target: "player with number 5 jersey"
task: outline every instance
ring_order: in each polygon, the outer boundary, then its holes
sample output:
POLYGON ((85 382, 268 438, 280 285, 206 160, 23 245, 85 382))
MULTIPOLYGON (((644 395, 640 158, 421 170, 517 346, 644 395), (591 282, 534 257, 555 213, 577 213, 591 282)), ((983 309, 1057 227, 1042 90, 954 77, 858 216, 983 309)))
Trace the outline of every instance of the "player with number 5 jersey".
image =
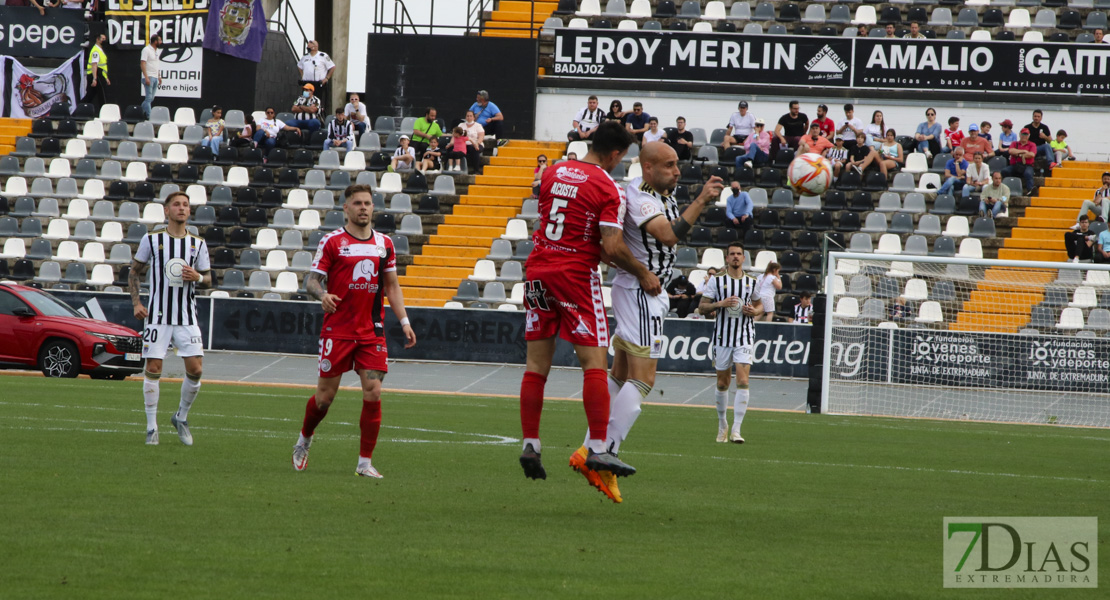
POLYGON ((556 334, 573 344, 584 372, 583 402, 589 426, 588 455, 585 462, 591 469, 625 477, 636 471, 604 449, 610 402, 607 380, 608 327, 597 266, 601 257, 632 273, 649 294, 659 294, 661 287, 657 276, 633 258, 623 240, 624 192, 608 173, 620 161, 633 141, 631 134, 617 123, 607 122, 597 127, 589 153, 581 160, 565 161, 548 169, 542 176, 540 194, 540 225, 533 237, 534 248, 526 263, 525 303, 527 307, 525 337, 527 344, 526 370, 522 380, 520 406, 524 450, 519 460, 527 477, 544 480, 547 476, 540 458, 539 426, 545 386, 555 348, 556 334))

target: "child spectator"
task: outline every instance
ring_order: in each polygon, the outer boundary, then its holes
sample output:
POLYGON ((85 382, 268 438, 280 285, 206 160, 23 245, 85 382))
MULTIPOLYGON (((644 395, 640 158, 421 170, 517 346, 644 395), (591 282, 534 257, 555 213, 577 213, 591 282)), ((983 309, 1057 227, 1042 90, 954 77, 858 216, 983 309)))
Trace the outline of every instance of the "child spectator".
POLYGON ((812 305, 812 294, 806 290, 800 293, 799 302, 794 308, 792 317, 788 317, 787 321, 793 323, 810 324, 812 319, 813 306, 812 305))
POLYGON ((423 155, 418 169, 422 172, 433 171, 438 171, 442 168, 441 164, 441 160, 442 153, 439 148, 439 142, 438 137, 433 137, 429 139, 428 146, 423 155))
POLYGON ((993 144, 993 139, 991 133, 992 124, 988 121, 984 121, 979 125, 980 131, 979 136, 987 140, 993 144))
POLYGON ((1050 142, 1053 151, 1055 156, 1055 162, 1050 165, 1050 169, 1054 168, 1065 160, 1076 160, 1066 140, 1067 134, 1065 130, 1061 129, 1056 132, 1056 139, 1050 142))
POLYGON ((399 140, 399 146, 394 152, 389 170, 392 172, 400 170, 411 170, 415 168, 416 161, 415 158, 415 151, 410 145, 410 138, 406 135, 402 135, 399 140))
POLYGON ((1009 145, 1018 141, 1018 134, 1013 131, 1013 124, 1011 120, 1007 119, 999 123, 1002 130, 1000 134, 998 148, 995 154, 999 156, 1009 156, 1009 145))
POLYGON ((942 151, 946 153, 951 153, 955 147, 959 147, 965 135, 959 129, 960 119, 957 117, 950 117, 948 121, 949 127, 942 133, 943 139, 943 147, 942 151))
POLYGON ((755 287, 762 302, 762 307, 764 314, 754 319, 758 321, 773 321, 775 309, 775 295, 777 291, 782 289, 782 282, 779 274, 781 270, 781 265, 776 262, 770 262, 767 266, 764 273, 756 279, 755 287))
POLYGON ((895 321, 901 321, 906 319, 908 315, 907 311, 906 300, 903 295, 896 298, 895 303, 891 305, 889 313, 890 320, 895 321))
POLYGON ((465 131, 461 126, 457 126, 452 131, 451 150, 445 154, 445 158, 449 159, 448 171, 461 171, 461 159, 466 157, 468 139, 465 131))
POLYGON ((848 162, 849 150, 844 145, 844 137, 840 134, 835 135, 835 146, 826 150, 825 155, 833 165, 834 177, 839 178, 841 171, 848 162))
POLYGON ((206 146, 211 149, 213 156, 218 156, 220 143, 224 141, 225 133, 225 122, 222 118, 222 108, 218 106, 213 106, 211 111, 212 115, 210 119, 205 123, 205 130, 206 134, 201 143, 202 146, 206 146))

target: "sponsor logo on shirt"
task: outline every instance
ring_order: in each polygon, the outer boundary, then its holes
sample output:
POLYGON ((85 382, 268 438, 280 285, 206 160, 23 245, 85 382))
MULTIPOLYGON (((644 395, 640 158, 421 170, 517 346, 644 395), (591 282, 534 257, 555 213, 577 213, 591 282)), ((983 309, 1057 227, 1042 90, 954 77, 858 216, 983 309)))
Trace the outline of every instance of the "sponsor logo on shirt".
POLYGON ((575 167, 563 165, 556 170, 556 178, 565 182, 573 184, 581 184, 585 182, 589 179, 589 175, 584 171, 575 167))

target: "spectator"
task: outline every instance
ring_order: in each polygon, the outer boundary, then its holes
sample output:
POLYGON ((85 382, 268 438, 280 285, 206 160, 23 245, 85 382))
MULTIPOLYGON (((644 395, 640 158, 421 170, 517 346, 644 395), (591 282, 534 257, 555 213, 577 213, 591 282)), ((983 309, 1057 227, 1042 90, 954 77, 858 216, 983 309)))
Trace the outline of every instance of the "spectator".
POLYGON ((680 161, 690 160, 692 156, 693 140, 693 134, 686 130, 686 121, 684 117, 680 116, 676 119, 676 126, 675 130, 667 133, 666 141, 675 151, 680 161))
POLYGON ((533 193, 534 197, 538 198, 542 177, 548 166, 548 159, 546 155, 542 154, 537 157, 537 164, 534 170, 534 177, 532 185, 533 193))
POLYGON ((807 291, 802 291, 799 296, 799 302, 794 308, 792 317, 788 317, 787 321, 793 323, 810 324, 812 319, 813 306, 812 305, 812 294, 807 291))
POLYGON ((906 304, 906 300, 904 296, 898 296, 895 301, 891 306, 889 312, 890 320, 895 321, 900 321, 905 320, 908 316, 908 312, 906 304))
POLYGON ((469 142, 466 132, 461 126, 456 126, 452 132, 451 149, 443 155, 450 161, 447 171, 462 171, 461 167, 460 160, 467 157, 469 142))
POLYGON ((230 146, 238 148, 252 148, 256 145, 253 139, 254 134, 258 127, 254 120, 253 114, 247 113, 245 116, 245 126, 242 128, 237 136, 229 141, 230 146))
POLYGON ((105 87, 111 84, 108 78, 108 58, 103 49, 108 37, 104 34, 100 34, 90 49, 86 69, 86 93, 80 101, 93 104, 97 111, 104 105, 106 92, 105 87))
POLYGON ((292 107, 292 111, 296 117, 289 122, 290 126, 303 130, 307 130, 311 133, 321 128, 322 124, 319 118, 321 114, 321 101, 314 93, 315 88, 313 84, 307 82, 303 87, 302 95, 296 99, 292 107))
POLYGON ((658 119, 655 117, 651 117, 648 121, 648 128, 643 133, 641 137, 641 145, 665 139, 667 136, 667 132, 659 129, 658 119))
POLYGON ((351 94, 349 97, 349 103, 345 106, 344 111, 348 119, 351 121, 359 136, 363 135, 370 124, 365 105, 360 102, 360 98, 358 94, 351 94))
POLYGON ((885 34, 884 38, 891 39, 896 38, 894 24, 890 23, 885 25, 885 34))
POLYGON ((502 145, 503 139, 507 132, 503 131, 504 117, 498 106, 489 100, 489 93, 484 90, 479 90, 477 94, 475 103, 468 109, 474 113, 476 122, 481 125, 485 134, 499 139, 499 145, 502 145))
POLYGON ((1064 233, 1064 239, 1065 247, 1069 261, 1074 263, 1078 263, 1082 260, 1092 260, 1092 250, 1096 238, 1089 230, 1089 217, 1085 214, 1080 215, 1076 226, 1064 233))
POLYGON ((588 140, 603 120, 604 115, 598 107, 598 98, 594 95, 589 96, 587 106, 581 109, 576 115, 572 123, 573 127, 572 131, 568 134, 568 141, 584 140, 588 140))
POLYGON ((684 275, 680 274, 667 285, 666 290, 670 300, 670 309, 676 312, 679 318, 686 318, 695 306, 692 301, 697 294, 696 288, 684 275))
POLYGON ((750 196, 746 191, 742 191, 739 182, 735 180, 731 182, 731 193, 726 202, 726 224, 732 227, 740 230, 741 238, 752 227, 753 221, 753 211, 754 205, 750 196))
POLYGON ((964 152, 962 147, 957 146, 952 152, 952 158, 947 161, 945 168, 944 181, 937 193, 942 194, 953 193, 961 190, 964 185, 966 174, 969 164, 964 158, 964 152))
POLYGON ((965 156, 972 157, 977 153, 981 152, 985 155, 993 153, 993 150, 990 141, 980 136, 979 131, 979 125, 973 123, 969 125, 967 137, 963 139, 960 145, 965 152, 965 156))
POLYGON ((266 153, 276 145, 279 134, 283 131, 297 131, 299 135, 301 133, 299 129, 283 122, 275 117, 275 109, 271 107, 265 109, 265 118, 258 123, 258 127, 254 134, 253 139, 257 147, 263 149, 266 153))
POLYGON ((622 102, 618 99, 614 99, 611 103, 609 111, 605 115, 604 120, 618 122, 622 125, 625 125, 625 118, 628 113, 623 110, 622 102))
POLYGON ((224 141, 225 133, 225 123, 222 117, 222 108, 218 106, 213 106, 211 110, 212 115, 208 121, 204 125, 206 135, 202 138, 201 145, 209 147, 211 149, 213 156, 218 156, 220 143, 224 141))
POLYGON ((860 24, 857 28, 857 37, 861 38, 865 38, 869 36, 869 27, 865 24, 860 24))
POLYGON ((1087 215, 1089 211, 1096 215, 1096 220, 1103 221, 1110 216, 1110 172, 1104 172, 1102 175, 1102 187, 1095 191, 1093 200, 1084 200, 1078 213, 1080 216, 1087 215))
POLYGON ((1009 199, 1011 192, 1008 187, 1002 183, 1002 173, 997 171, 991 173, 991 183, 983 187, 980 194, 979 216, 984 217, 990 214, 992 218, 996 218, 1005 208, 1005 204, 1009 199))
POLYGON ((428 107, 425 112, 424 116, 415 120, 413 127, 413 136, 412 145, 418 154, 422 154, 428 147, 431 140, 436 139, 444 133, 436 119, 437 115, 437 110, 433 107, 428 107))
POLYGON ((1033 175, 1033 164, 1038 150, 1036 145, 1029 140, 1030 130, 1024 127, 1020 132, 1018 141, 1009 145, 1010 164, 1004 171, 1003 176, 1019 176, 1023 178, 1025 189, 1024 193, 1031 196, 1034 188, 1033 175))
POLYGON ((161 45, 161 35, 155 34, 150 36, 149 43, 142 49, 140 57, 140 64, 145 92, 145 98, 142 104, 142 109, 147 119, 150 119, 152 104, 160 82, 160 62, 158 49, 161 45))
POLYGON ((1106 43, 1110 43, 1110 40, 1106 40, 1104 36, 1105 32, 1102 28, 1096 28, 1093 33, 1093 43, 1100 43, 1104 44, 1106 43))
POLYGON ((568 151, 566 160, 577 160, 577 154, 574 152, 569 152, 568 151))
POLYGON ((885 141, 880 146, 877 152, 877 157, 876 161, 884 178, 888 177, 890 172, 899 170, 905 164, 905 158, 903 149, 901 145, 896 139, 896 131, 892 128, 886 131, 885 141))
POLYGON ((991 153, 993 153, 993 139, 991 134, 992 124, 988 121, 982 121, 979 126, 980 127, 979 136, 986 140, 991 147, 991 153))
POLYGON ((1110 230, 1104 229, 1099 233, 1093 246, 1093 257, 1095 263, 1105 263, 1110 262, 1110 230))
POLYGON ((467 138, 467 145, 466 150, 468 165, 472 172, 480 174, 482 170, 482 154, 484 146, 485 134, 484 128, 476 121, 476 114, 472 111, 468 111, 466 115, 466 121, 462 126, 465 131, 467 138))
POLYGON ((323 144, 323 150, 342 147, 349 152, 354 149, 354 143, 353 126, 352 121, 346 118, 345 109, 337 108, 335 112, 335 117, 328 126, 327 137, 323 144))
POLYGON ((389 169, 390 172, 403 171, 409 171, 414 169, 416 164, 415 150, 410 145, 410 138, 406 135, 401 135, 399 139, 399 145, 394 152, 389 169))
POLYGON ((1002 130, 999 137, 999 144, 995 154, 999 156, 1009 156, 1009 147, 1012 143, 1017 142, 1019 138, 1017 133, 1013 131, 1013 124, 1011 120, 1006 119, 999 123, 1002 130))
POLYGON ((1042 122, 1043 112, 1039 109, 1035 109, 1032 114, 1032 121, 1024 127, 1029 130, 1030 138, 1028 140, 1037 146, 1037 153, 1043 155, 1046 161, 1049 165, 1050 170, 1056 166, 1054 159, 1054 155, 1050 143, 1053 139, 1050 128, 1042 122))
POLYGON ((835 124, 832 119, 827 116, 828 108, 826 104, 819 104, 817 108, 817 118, 812 122, 818 124, 821 135, 827 138, 830 142, 834 139, 835 129, 835 124))
POLYGON ((441 161, 442 153, 439 147, 439 141, 438 137, 434 137, 429 140, 427 149, 423 153, 421 160, 417 168, 422 172, 437 171, 441 170, 442 166, 441 161))
POLYGON ((808 130, 809 120, 806 114, 800 112, 800 104, 796 99, 789 102, 789 112, 783 115, 775 126, 771 146, 770 157, 776 157, 779 149, 784 145, 793 148, 797 148, 798 143, 808 130))
POLYGON ((1052 166, 1056 166, 1066 160, 1075 160, 1075 157, 1066 141, 1067 133, 1065 130, 1061 129, 1056 132, 1056 139, 1050 142, 1054 155, 1055 159, 1052 166))
POLYGON ((844 145, 849 151, 850 158, 856 158, 860 151, 858 139, 864 135, 862 121, 854 117, 854 106, 850 103, 844 105, 845 118, 837 129, 837 133, 843 136, 844 145))
POLYGON ((926 36, 920 32, 920 23, 915 21, 910 23, 910 29, 907 34, 903 35, 903 39, 926 39, 926 36))
POLYGON ((981 190, 991 182, 991 173, 988 165, 982 161, 986 153, 980 151, 972 154, 972 162, 967 169, 965 179, 965 184, 962 190, 962 197, 969 198, 973 191, 977 191, 981 193, 981 190))
MULTIPOLYGON (((701 297, 710 281, 717 276, 718 272, 716 268, 710 267, 706 272, 706 274, 702 281, 695 283, 696 291, 692 305, 696 308, 700 303, 701 297)), ((704 315, 704 318, 712 319, 716 319, 716 312, 712 311, 704 315)), ((695 311, 695 318, 699 317, 697 311, 695 311)))
POLYGON ((755 126, 755 117, 748 112, 748 103, 745 101, 740 101, 738 105, 738 111, 732 114, 726 127, 726 134, 721 148, 728 149, 730 146, 742 144, 746 138, 754 132, 755 126))
POLYGON ((877 151, 880 147, 885 139, 885 135, 886 129, 882 111, 877 110, 873 112, 872 120, 864 129, 866 137, 866 144, 877 151))
POLYGON ((930 107, 926 109, 926 121, 919 124, 917 127, 914 138, 917 145, 917 151, 925 153, 927 158, 931 159, 934 154, 940 153, 940 140, 942 132, 942 127, 936 120, 936 113, 935 109, 930 107))
POLYGON ((798 144, 798 154, 813 153, 824 155, 825 150, 833 147, 833 143, 829 141, 826 137, 822 136, 819 123, 815 121, 810 124, 809 134, 803 137, 798 144))
POLYGON ((954 149, 959 146, 964 138, 963 132, 959 130, 960 119, 954 116, 949 118, 948 123, 948 128, 942 132, 943 147, 942 150, 946 153, 953 153, 954 149))
POLYGON ((839 178, 841 172, 845 165, 849 164, 849 158, 850 154, 848 148, 845 147, 843 135, 838 133, 835 137, 835 146, 826 150, 825 156, 829 159, 832 165, 834 177, 839 178))
POLYGON ((755 131, 745 139, 743 146, 745 150, 745 154, 738 156, 735 160, 735 165, 738 170, 743 164, 753 168, 753 163, 758 166, 762 166, 768 163, 770 159, 771 136, 768 132, 764 131, 765 127, 763 119, 756 119, 755 131))
MULTIPOLYGON (((336 65, 326 53, 319 51, 319 45, 317 41, 311 40, 306 43, 307 53, 297 62, 297 67, 301 74, 299 85, 311 84, 314 91, 318 91, 321 98, 326 98, 328 94, 327 85, 334 72, 336 65)), ((319 105, 322 110, 326 108, 326 104, 322 100, 319 105)))
POLYGON ((773 321, 775 309, 775 293, 782 288, 782 282, 779 274, 781 270, 781 265, 776 262, 770 262, 767 266, 764 273, 757 278, 754 287, 758 296, 762 301, 763 314, 755 318, 756 321, 773 321))
MULTIPOLYGON (((635 135, 637 139, 641 144, 646 143, 644 139, 644 134, 650 127, 649 122, 652 118, 650 115, 644 112, 641 102, 634 102, 632 113, 625 114, 625 125, 628 130, 635 135)), ((660 138, 658 138, 650 141, 656 141, 660 138)))

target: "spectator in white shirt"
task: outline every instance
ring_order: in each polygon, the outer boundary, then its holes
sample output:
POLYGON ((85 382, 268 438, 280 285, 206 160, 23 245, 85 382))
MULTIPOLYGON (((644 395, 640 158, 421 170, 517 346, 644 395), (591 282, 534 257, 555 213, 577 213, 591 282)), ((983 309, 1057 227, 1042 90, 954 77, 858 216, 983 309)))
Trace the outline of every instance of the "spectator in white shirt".
POLYGON ((301 132, 297 128, 289 126, 275 117, 275 109, 271 107, 265 108, 265 118, 257 122, 257 129, 253 135, 253 139, 257 147, 267 153, 271 149, 276 145, 278 136, 281 131, 288 130, 301 132))
POLYGON ((161 45, 161 36, 157 34, 151 36, 148 45, 141 50, 140 63, 145 94, 145 98, 142 104, 142 108, 147 119, 150 119, 153 100, 155 97, 160 80, 160 62, 158 49, 161 45))
POLYGON ((415 166, 415 150, 409 145, 410 139, 408 135, 402 135, 399 140, 399 147, 394 151, 389 171, 412 170, 415 166))
POLYGON ((366 110, 366 106, 360 102, 360 98, 358 94, 351 94, 349 98, 349 103, 344 107, 344 112, 355 128, 360 136, 365 132, 369 124, 369 116, 366 110))
POLYGON ((573 121, 573 129, 568 135, 568 141, 585 140, 589 139, 598 126, 605 119, 605 113, 598 108, 598 97, 592 94, 588 99, 587 107, 579 110, 573 121))
POLYGON ((726 127, 726 134, 722 146, 723 149, 727 149, 732 145, 737 145, 742 144, 747 137, 754 131, 755 125, 755 117, 748 110, 748 103, 745 101, 740 101, 738 107, 738 111, 732 114, 726 127))
POLYGON ((983 162, 983 152, 974 152, 973 158, 973 162, 969 165, 965 175, 965 179, 966 183, 962 190, 962 198, 969 198, 973 191, 979 191, 985 186, 991 183, 991 173, 988 165, 983 162))
POLYGON ((658 119, 655 117, 650 117, 648 124, 648 129, 643 134, 642 144, 646 144, 664 139, 667 135, 664 130, 659 129, 658 119))
POLYGON ((312 40, 306 43, 308 51, 297 63, 297 67, 301 74, 300 85, 311 83, 322 101, 322 108, 326 108, 329 92, 328 83, 336 67, 331 58, 325 53, 319 51, 318 41, 312 40))

